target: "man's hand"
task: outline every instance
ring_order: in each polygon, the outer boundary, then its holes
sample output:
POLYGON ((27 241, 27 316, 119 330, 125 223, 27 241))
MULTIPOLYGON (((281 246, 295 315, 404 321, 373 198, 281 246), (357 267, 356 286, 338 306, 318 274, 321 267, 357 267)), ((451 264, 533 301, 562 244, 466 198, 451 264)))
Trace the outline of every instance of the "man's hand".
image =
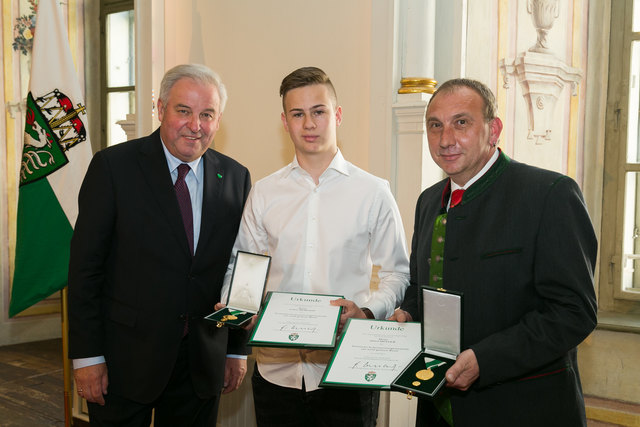
POLYGON ((407 312, 399 308, 395 310, 393 314, 388 320, 400 322, 410 322, 413 320, 411 315, 407 312))
POLYGON ((85 399, 89 402, 97 403, 101 405, 105 405, 104 397, 107 393, 108 383, 108 375, 106 363, 101 363, 99 364, 85 367, 74 370, 74 376, 76 383, 79 396, 85 399))
POLYGON ((479 376, 479 368, 475 354, 472 349, 467 349, 458 355, 457 359, 453 366, 448 370, 445 375, 447 382, 446 386, 464 391, 465 391, 472 385, 479 376))
POLYGON ((352 301, 346 299, 342 299, 331 300, 329 304, 336 306, 342 306, 343 308, 340 318, 339 322, 338 333, 341 333, 345 323, 350 318, 359 318, 366 319, 367 317, 365 313, 352 301))
POLYGON ((257 323, 258 315, 256 314, 251 317, 250 321, 246 323, 242 326, 244 330, 250 331, 254 328, 257 323))
POLYGON ((234 358, 226 357, 224 380, 222 393, 225 394, 236 390, 242 382, 247 371, 247 363, 245 358, 234 358))

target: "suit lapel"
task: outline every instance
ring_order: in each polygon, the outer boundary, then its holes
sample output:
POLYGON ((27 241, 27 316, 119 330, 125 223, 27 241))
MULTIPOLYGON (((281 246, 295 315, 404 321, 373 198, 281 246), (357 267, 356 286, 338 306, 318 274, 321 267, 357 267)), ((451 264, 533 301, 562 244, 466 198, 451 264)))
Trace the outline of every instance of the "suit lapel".
POLYGON ((151 195, 157 202, 159 206, 158 215, 165 217, 173 234, 185 252, 190 255, 189 244, 187 240, 181 215, 166 158, 162 147, 162 143, 159 134, 159 130, 157 130, 145 141, 140 141, 141 146, 138 157, 141 171, 145 178, 151 195))
MULTIPOLYGON (((210 149, 205 152, 202 159, 204 168, 203 197, 203 201, 201 221, 201 226, 198 244, 198 248, 205 247, 206 243, 211 237, 216 227, 217 209, 221 197, 222 187, 222 181, 224 178, 224 172, 214 151, 210 149)), ((196 255, 198 254, 198 250, 196 250, 196 255)))

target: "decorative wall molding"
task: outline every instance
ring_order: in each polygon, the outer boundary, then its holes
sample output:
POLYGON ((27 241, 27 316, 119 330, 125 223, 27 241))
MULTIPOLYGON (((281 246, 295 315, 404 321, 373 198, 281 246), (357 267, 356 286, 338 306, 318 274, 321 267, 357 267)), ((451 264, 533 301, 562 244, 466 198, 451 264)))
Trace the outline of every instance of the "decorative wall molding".
POLYGON ((26 110, 26 99, 22 99, 24 100, 13 102, 15 101, 7 101, 5 105, 6 110, 9 114, 10 118, 15 120, 17 116, 21 118, 26 110))
POLYGON ((503 76, 504 88, 509 89, 511 82, 510 76, 514 75, 520 83, 527 106, 529 131, 527 136, 530 140, 534 139, 536 144, 541 144, 550 142, 556 103, 565 86, 570 85, 572 97, 577 95, 577 86, 583 77, 580 69, 571 67, 551 53, 547 37, 549 31, 558 15, 558 0, 527 0, 527 12, 531 15, 534 26, 537 32, 537 41, 531 48, 517 55, 515 59, 501 59, 499 65, 503 76))
POLYGON ((426 78, 401 78, 401 86, 398 92, 399 94, 422 93, 420 92, 434 94, 437 81, 432 79, 426 78))
POLYGON ((125 120, 120 120, 115 123, 120 125, 127 137, 127 141, 131 140, 136 138, 136 114, 127 114, 125 120))
POLYGON ((537 32, 537 43, 528 50, 533 52, 548 53, 550 52, 547 35, 552 27, 555 20, 559 17, 558 0, 527 0, 527 11, 532 17, 533 22, 537 32))
POLYGON ((500 66, 504 80, 504 88, 510 89, 510 75, 515 75, 520 84, 528 109, 528 120, 529 126, 528 139, 535 139, 536 145, 551 141, 551 128, 554 116, 556 102, 566 85, 570 85, 572 96, 577 96, 577 85, 582 77, 581 70, 569 66, 551 54, 528 51, 520 54, 513 60, 500 60, 500 66))

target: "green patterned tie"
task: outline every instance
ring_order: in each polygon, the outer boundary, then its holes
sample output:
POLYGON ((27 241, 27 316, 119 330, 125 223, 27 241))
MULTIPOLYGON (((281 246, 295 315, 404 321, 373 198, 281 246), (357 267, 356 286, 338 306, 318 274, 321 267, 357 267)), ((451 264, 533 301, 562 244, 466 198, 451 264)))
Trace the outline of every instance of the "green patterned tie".
MULTIPOLYGON (((447 217, 447 213, 443 213, 437 217, 434 223, 432 236, 430 266, 430 276, 429 285, 438 289, 443 287, 443 267, 444 249, 447 217)), ((447 392, 445 391, 438 396, 434 401, 434 405, 445 421, 451 426, 453 426, 452 410, 450 400, 447 392)), ((462 199, 461 193, 458 202, 462 199)), ((454 206, 452 196, 452 207, 454 206)), ((463 192, 465 190, 455 190, 463 192)))

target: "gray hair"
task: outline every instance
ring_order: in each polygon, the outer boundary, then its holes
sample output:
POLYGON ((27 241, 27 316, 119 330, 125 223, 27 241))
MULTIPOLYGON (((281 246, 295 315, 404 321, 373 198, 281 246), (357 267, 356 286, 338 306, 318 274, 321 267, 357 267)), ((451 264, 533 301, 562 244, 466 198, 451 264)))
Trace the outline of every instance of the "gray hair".
POLYGON ((427 108, 439 92, 447 93, 451 93, 460 88, 461 87, 466 87, 476 92, 482 99, 484 103, 484 108, 483 115, 486 122, 490 121, 497 117, 497 103, 494 95, 487 85, 479 81, 465 78, 459 78, 446 81, 434 92, 428 104, 427 108))
POLYGON ((212 85, 217 88, 220 99, 220 113, 223 113, 227 100, 227 94, 226 89, 218 74, 213 71, 207 66, 199 64, 182 64, 172 68, 165 73, 160 86, 159 99, 164 105, 166 105, 170 90, 181 78, 190 78, 199 83, 204 84, 212 85))

